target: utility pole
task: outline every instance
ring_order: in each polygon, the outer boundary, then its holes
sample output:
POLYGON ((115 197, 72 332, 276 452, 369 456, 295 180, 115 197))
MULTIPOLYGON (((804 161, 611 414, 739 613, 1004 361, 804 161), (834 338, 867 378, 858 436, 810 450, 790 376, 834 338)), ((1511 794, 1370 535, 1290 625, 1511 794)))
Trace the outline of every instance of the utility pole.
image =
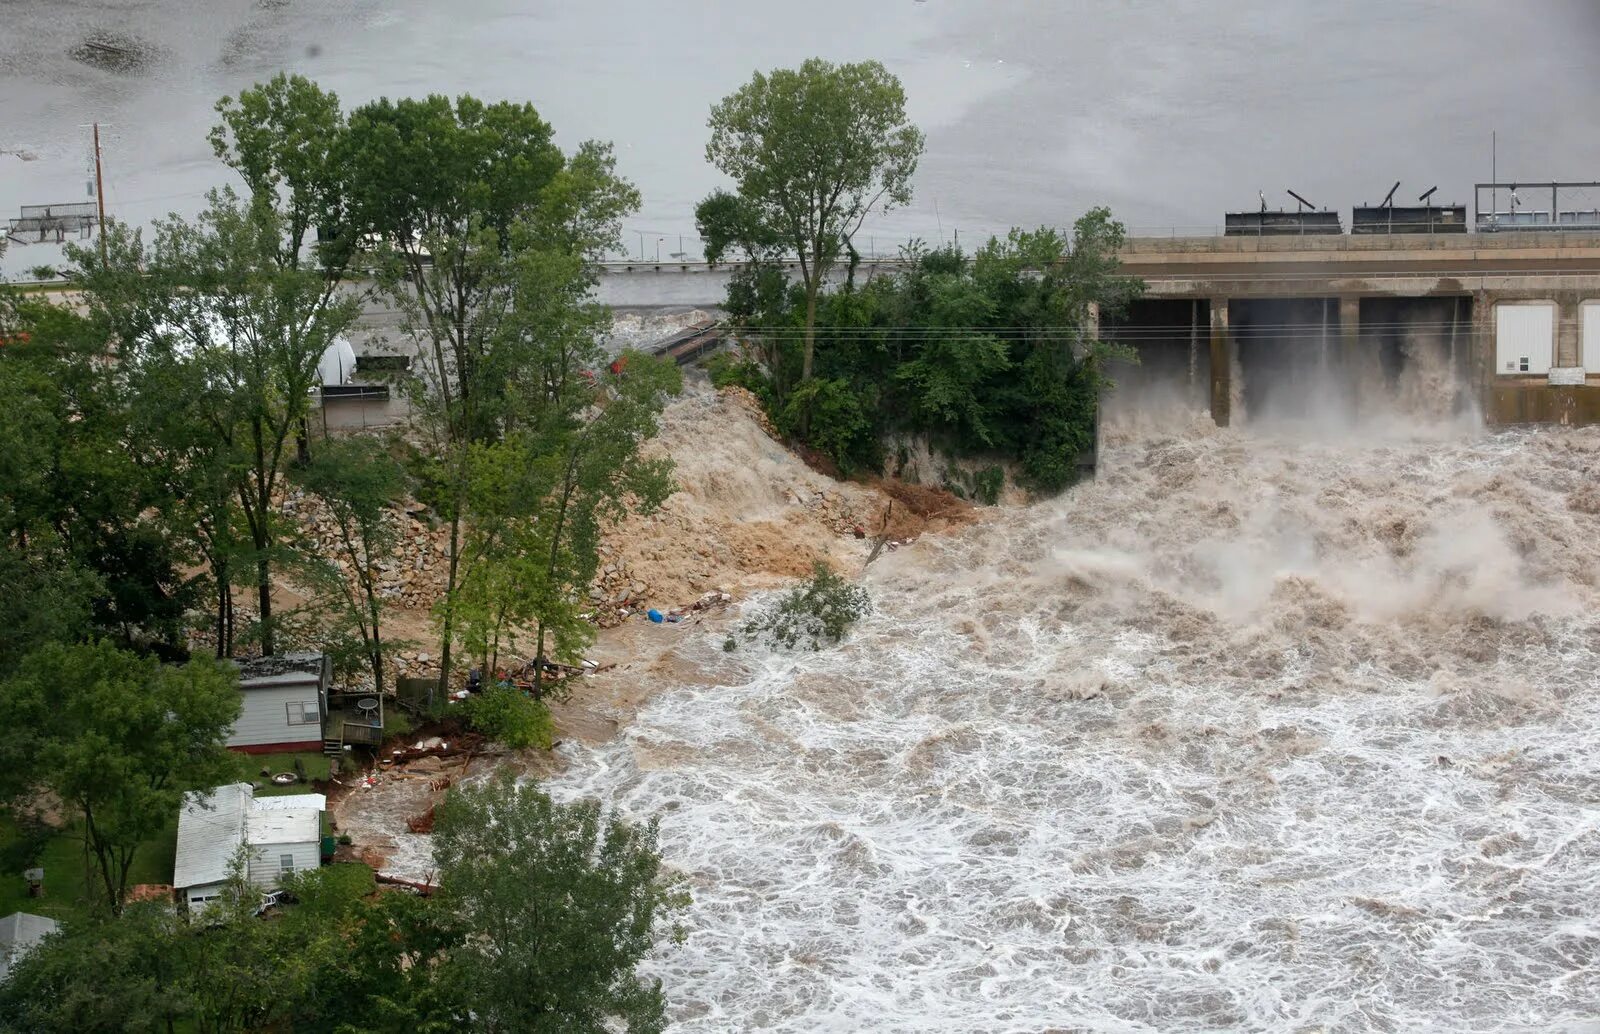
POLYGON ((107 264, 106 222, 103 185, 102 162, 99 129, 99 122, 94 122, 93 127, 93 139, 96 193, 98 216, 99 253, 103 266, 107 264))

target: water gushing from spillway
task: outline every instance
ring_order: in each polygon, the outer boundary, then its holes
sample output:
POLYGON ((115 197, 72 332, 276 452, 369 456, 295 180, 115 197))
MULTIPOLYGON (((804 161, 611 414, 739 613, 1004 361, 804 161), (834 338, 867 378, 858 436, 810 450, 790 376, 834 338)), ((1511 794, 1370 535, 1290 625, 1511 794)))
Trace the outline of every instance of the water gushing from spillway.
POLYGON ((1413 433, 1323 437, 1214 429, 1201 418, 1186 426, 1109 433, 1099 479, 1061 497, 883 557, 866 575, 877 609, 840 648, 815 654, 723 653, 715 636, 685 641, 704 681, 663 691, 611 745, 568 750, 569 770, 549 785, 558 796, 595 795, 639 816, 660 815, 665 856, 693 885, 688 941, 655 959, 681 1031, 1418 1031, 1578 1031, 1600 1011, 1600 430, 1413 433))

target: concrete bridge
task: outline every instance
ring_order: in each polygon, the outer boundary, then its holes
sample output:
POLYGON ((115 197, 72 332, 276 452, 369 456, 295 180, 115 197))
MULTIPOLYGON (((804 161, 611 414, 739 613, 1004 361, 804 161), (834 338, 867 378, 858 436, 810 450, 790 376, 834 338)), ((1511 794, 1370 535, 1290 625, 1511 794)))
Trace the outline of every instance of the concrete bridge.
MULTIPOLYGON (((1120 254, 1127 272, 1145 279, 1148 293, 1127 314, 1102 326, 1102 335, 1136 349, 1142 362, 1117 372, 1128 393, 1161 388, 1208 407, 1220 425, 1244 416, 1371 402, 1373 394, 1434 391, 1441 409, 1476 405, 1489 422, 1600 423, 1600 234, 1571 232, 1267 236, 1133 239, 1120 254)), ((600 300, 620 309, 714 306, 722 304, 732 269, 696 263, 617 262, 607 265, 598 290, 600 300)), ((857 279, 902 268, 900 261, 879 259, 861 264, 857 279)))
POLYGON ((1298 412, 1383 391, 1437 392, 1441 408, 1476 403, 1489 422, 1600 423, 1600 235, 1557 233, 1453 234, 1142 239, 1130 241, 1122 254, 1125 270, 1146 280, 1147 295, 1101 333, 1134 346, 1142 360, 1132 382, 1141 387, 1162 383, 1203 396, 1218 424, 1228 425, 1242 404, 1246 413, 1298 412))

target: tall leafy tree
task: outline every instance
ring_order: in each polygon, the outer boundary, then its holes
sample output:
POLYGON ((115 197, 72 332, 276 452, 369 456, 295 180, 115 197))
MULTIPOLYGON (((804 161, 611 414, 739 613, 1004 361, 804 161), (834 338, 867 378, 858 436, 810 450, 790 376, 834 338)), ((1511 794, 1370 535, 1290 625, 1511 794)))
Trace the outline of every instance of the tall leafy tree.
POLYGON ((798 257, 805 298, 801 383, 813 378, 818 300, 827 276, 846 251, 855 256, 852 240, 869 214, 909 202, 911 180, 925 142, 922 133, 905 118, 905 94, 898 79, 876 61, 840 64, 810 58, 798 68, 755 74, 748 83, 712 108, 706 159, 735 181, 734 194, 712 194, 696 211, 713 262, 732 244, 763 253, 778 243, 798 257))
POLYGON ((616 175, 610 147, 590 142, 566 156, 552 143, 552 129, 530 105, 431 96, 425 99, 379 100, 353 111, 348 119, 352 200, 362 225, 380 240, 377 284, 402 313, 402 332, 420 343, 420 362, 409 387, 431 463, 425 493, 448 523, 450 538, 445 593, 440 606, 442 684, 449 679, 465 550, 470 461, 474 448, 500 441, 525 415, 528 336, 509 331, 520 267, 550 256, 578 258, 584 276, 593 277, 593 263, 619 240, 621 215, 638 207, 638 192, 616 175))
POLYGON ((73 815, 107 906, 120 912, 133 862, 140 846, 175 819, 184 790, 219 783, 235 771, 233 758, 224 745, 240 708, 236 670, 222 662, 199 658, 181 666, 162 665, 103 642, 76 645, 48 644, 30 653, 0 694, 0 729, 8 730, 7 749, 15 752, 0 775, 9 800, 43 789, 54 794, 73 815))
MULTIPOLYGON (((338 296, 331 281, 320 271, 281 265, 278 260, 285 232, 279 214, 263 205, 242 205, 229 190, 214 192, 210 206, 193 222, 173 218, 161 225, 147 265, 151 292, 142 303, 155 318, 135 341, 141 361, 166 363, 187 378, 194 431, 215 441, 227 454, 234 495, 249 539, 263 654, 276 651, 271 571, 281 557, 284 531, 275 501, 292 455, 290 447, 311 407, 321 356, 352 324, 358 312, 356 299, 338 296)), ((86 292, 96 293, 95 269, 91 266, 84 278, 86 292)))
POLYGON ((221 120, 208 136, 216 155, 242 178, 252 203, 276 213, 282 230, 274 261, 283 268, 298 268, 309 243, 316 242, 315 257, 335 282, 356 251, 348 178, 349 151, 345 119, 336 96, 303 76, 280 73, 268 81, 242 91, 237 98, 225 96, 215 106, 221 120))
POLYGON ((15 962, 7 979, 0 982, 0 1030, 10 1034, 44 1034, 61 1031, 111 1034, 115 1032, 170 1033, 192 1009, 186 939, 188 926, 167 903, 145 902, 132 905, 116 921, 75 924, 49 937, 15 962))
POLYGON ((610 366, 596 339, 609 322, 609 310, 585 301, 593 276, 583 257, 535 245, 512 252, 511 308, 502 329, 501 353, 518 357, 509 388, 516 403, 502 440, 475 446, 469 464, 468 496, 473 517, 462 584, 462 615, 468 644, 492 667, 501 648, 512 649, 519 628, 532 629, 536 656, 535 697, 542 696, 544 659, 571 661, 592 641, 592 628, 580 615, 597 563, 600 525, 630 510, 650 511, 671 492, 670 461, 642 457, 639 447, 656 432, 657 418, 668 396, 678 391, 682 382, 674 363, 626 353, 610 366))
POLYGON ((383 636, 383 618, 386 608, 377 564, 392 553, 400 538, 396 508, 406 495, 407 476, 404 468, 376 442, 366 438, 333 439, 320 444, 312 460, 293 475, 297 483, 323 504, 331 519, 335 536, 331 550, 309 556, 314 583, 328 587, 341 613, 356 629, 378 693, 385 687, 385 660, 390 648, 383 636))
MULTIPOLYGON (((169 517, 173 496, 136 421, 137 405, 119 368, 109 362, 102 325, 68 307, 0 291, 0 335, 10 341, 0 352, 0 524, 8 550, 0 565, 18 567, 16 587, 32 586, 31 591, 10 595, 0 607, 17 606, 20 620, 2 623, 8 633, 28 638, 32 629, 55 628, 55 637, 71 639, 93 627, 132 646, 176 646, 191 592, 179 569, 188 559, 187 530, 169 517)), ((13 664, 23 651, 8 655, 13 664)))
POLYGON ((439 906, 457 927, 469 933, 451 949, 442 977, 484 1031, 554 1032, 624 1030, 638 1034, 665 1029, 665 998, 658 981, 646 981, 635 972, 661 934, 676 935, 675 917, 688 903, 687 891, 662 869, 655 823, 636 825, 588 800, 559 805, 538 789, 503 774, 489 783, 453 789, 439 809, 433 841, 441 879, 439 906))

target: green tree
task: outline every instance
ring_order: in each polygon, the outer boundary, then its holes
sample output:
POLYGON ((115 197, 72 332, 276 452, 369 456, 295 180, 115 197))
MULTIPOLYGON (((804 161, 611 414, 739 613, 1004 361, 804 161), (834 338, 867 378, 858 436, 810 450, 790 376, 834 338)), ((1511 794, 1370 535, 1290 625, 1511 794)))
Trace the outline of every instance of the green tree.
POLYGON ((298 268, 306 246, 314 236, 318 261, 335 281, 343 272, 356 247, 348 179, 349 152, 346 125, 337 96, 304 77, 280 73, 267 82, 242 91, 236 99, 225 95, 215 106, 221 120, 208 135, 216 156, 241 176, 254 204, 275 213, 282 228, 274 261, 281 268, 298 268))
MULTIPOLYGON (((534 643, 534 697, 541 700, 546 691, 545 661, 575 663, 594 638, 593 626, 583 619, 587 590, 597 570, 599 540, 604 526, 630 512, 651 513, 674 489, 671 460, 642 456, 640 447, 655 434, 665 398, 681 389, 681 376, 672 362, 627 352, 615 371, 570 380, 571 390, 547 399, 539 424, 522 429, 501 445, 480 454, 485 461, 474 480, 474 495, 481 499, 473 535, 480 561, 472 579, 464 586, 471 630, 480 649, 488 649, 491 664, 501 645, 510 648, 517 625, 532 627, 534 643)), ((595 354, 591 343, 578 357, 595 354)))
POLYGON ((15 963, 7 979, 0 982, 0 1032, 7 1034, 54 1034, 61 1031, 112 1034, 116 1032, 170 1032, 192 1011, 185 923, 167 903, 144 902, 131 905, 114 921, 73 924, 46 939, 15 963))
MULTIPOLYGON (((285 231, 279 213, 260 205, 245 206, 228 190, 213 193, 209 207, 193 223, 174 217, 159 226, 154 248, 145 263, 147 291, 130 302, 146 313, 143 331, 134 328, 130 356, 135 363, 163 364, 188 382, 192 434, 220 448, 250 545, 263 654, 276 652, 271 571, 281 557, 284 531, 275 501, 289 463, 291 439, 303 433, 322 355, 350 326, 359 310, 354 299, 338 297, 335 283, 320 272, 278 264, 285 231)), ((131 303, 113 292, 125 276, 124 270, 103 270, 91 253, 79 249, 85 292, 109 309, 131 303), (113 289, 101 291, 102 277, 113 289)))
POLYGON ((390 647, 383 638, 384 597, 381 592, 379 563, 393 552, 400 538, 395 509, 407 493, 406 473, 402 465, 371 438, 331 439, 320 444, 312 460, 293 474, 296 482, 322 504, 331 518, 336 539, 328 554, 308 556, 313 583, 326 589, 335 598, 343 615, 357 630, 376 691, 381 693, 385 685, 385 658, 390 647))
POLYGON ((1037 491, 1057 492, 1076 479, 1077 457, 1093 447, 1095 418, 1102 392, 1111 385, 1103 370, 1108 359, 1131 357, 1127 351, 1098 340, 1090 314, 1113 315, 1142 293, 1143 281, 1121 274, 1118 252, 1124 240, 1124 229, 1105 208, 1094 208, 1076 220, 1070 237, 1055 229, 1014 230, 1004 239, 993 239, 974 257, 972 277, 992 299, 1005 321, 1013 365, 1021 374, 996 386, 997 404, 1004 409, 1004 437, 1022 464, 1024 479, 1037 491))
MULTIPOLYGON (((525 417, 528 336, 512 329, 520 273, 531 264, 578 259, 579 282, 594 276, 594 263, 620 240, 620 217, 638 206, 638 193, 616 175, 610 147, 589 141, 567 157, 552 143, 552 130, 529 105, 430 96, 424 99, 378 100, 352 112, 349 120, 350 180, 359 223, 380 239, 377 284, 402 313, 402 332, 422 344, 419 364, 408 386, 429 460, 432 484, 425 487, 450 527, 445 593, 440 605, 442 687, 449 681, 458 614, 473 447, 496 442, 525 417)), ((545 297, 569 299, 571 293, 553 292, 545 297)))
POLYGON ((91 868, 111 910, 120 912, 131 867, 139 847, 176 818, 184 790, 219 784, 236 771, 236 762, 224 745, 240 708, 236 671, 222 662, 199 658, 181 666, 165 666, 102 642, 82 645, 48 644, 30 653, 0 695, 0 729, 7 730, 6 798, 14 800, 41 790, 53 793, 75 817, 91 868))
MULTIPOLYGON (((40 594, 13 596, 0 606, 17 605, 19 621, 7 624, 4 636, 55 627, 61 638, 76 638, 94 628, 131 646, 177 647, 192 591, 179 570, 189 558, 186 529, 168 517, 173 497, 134 422, 135 400, 107 355, 99 324, 70 309, 0 290, 0 335, 13 340, 0 351, 0 509, 0 526, 8 552, 0 567, 18 567, 18 584, 40 594)), ((8 654, 14 664, 21 651, 8 654)))
POLYGON ((853 238, 870 212, 908 203, 911 196, 911 179, 925 142, 922 133, 906 121, 904 92, 898 80, 876 61, 837 65, 811 58, 796 69, 760 74, 712 108, 706 159, 735 181, 735 200, 713 194, 697 211, 713 262, 729 244, 761 249, 778 240, 798 257, 806 304, 801 383, 813 378, 817 302, 829 272, 847 251, 854 257, 853 238))
POLYGON ((850 583, 822 563, 814 564, 812 578, 787 592, 770 609, 746 622, 740 632, 748 639, 770 634, 774 642, 791 649, 804 641, 813 650, 838 643, 856 621, 871 611, 870 597, 864 587, 850 583))
POLYGON ((1112 317, 1141 292, 1142 281, 1122 274, 1117 258, 1123 230, 1104 208, 1092 210, 1077 221, 1070 234, 1046 227, 991 240, 970 257, 953 246, 930 250, 914 241, 904 249, 904 268, 855 288, 849 285, 822 297, 817 366, 813 380, 795 388, 802 298, 777 275, 743 270, 729 287, 728 309, 745 342, 745 361, 726 364, 717 374, 719 383, 743 383, 758 393, 778 427, 823 453, 844 471, 880 467, 885 440, 898 435, 923 436, 932 449, 956 457, 987 458, 981 489, 983 498, 997 498, 999 460, 1016 460, 1019 480, 1038 492, 1057 491, 1076 478, 1078 456, 1092 447, 1099 396, 1108 386, 1105 361, 1128 353, 1097 339, 1094 316, 1112 317))
POLYGON ((655 822, 637 826, 587 800, 559 805, 538 789, 503 775, 490 783, 454 788, 439 808, 433 843, 440 871, 439 905, 468 935, 452 949, 443 976, 482 1029, 491 1031, 562 1032, 657 1032, 665 1028, 665 998, 658 981, 645 981, 635 971, 663 930, 677 935, 674 918, 689 902, 680 882, 662 871, 655 822))

